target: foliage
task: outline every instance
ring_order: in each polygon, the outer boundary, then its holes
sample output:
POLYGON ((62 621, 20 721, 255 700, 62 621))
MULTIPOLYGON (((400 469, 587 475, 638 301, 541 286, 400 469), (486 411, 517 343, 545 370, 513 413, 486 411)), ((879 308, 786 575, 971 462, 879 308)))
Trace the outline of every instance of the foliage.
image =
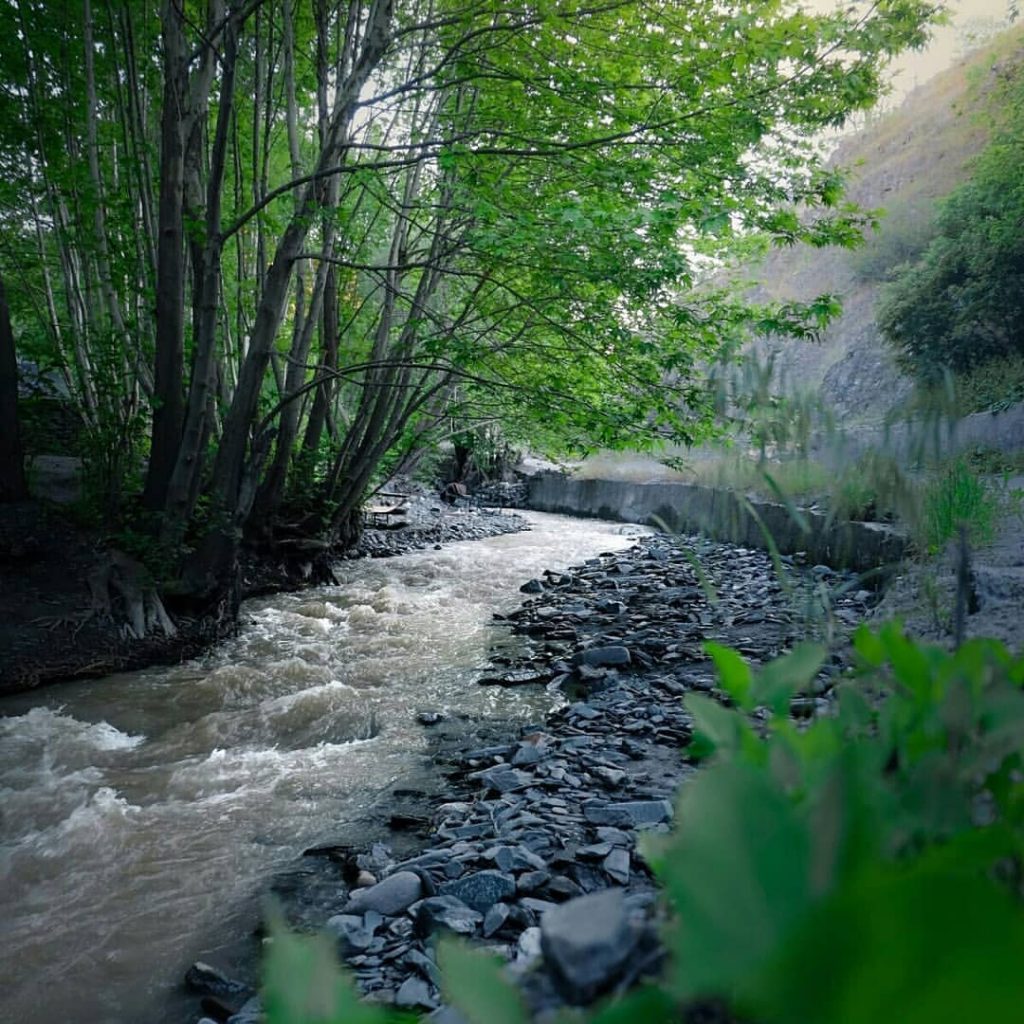
POLYGON ((499 423, 512 444, 527 437, 564 450, 649 444, 653 437, 688 441, 714 432, 716 411, 704 369, 720 350, 755 332, 809 336, 836 311, 831 299, 758 308, 700 283, 706 268, 767 244, 853 245, 872 218, 843 200, 842 181, 808 139, 876 101, 888 59, 923 42, 940 9, 930 0, 881 0, 870 8, 813 13, 791 0, 703 0, 685 5, 570 0, 300 4, 126 5, 111 10, 84 0, 0 6, 5 89, 0 103, 0 261, 19 291, 14 316, 27 352, 62 378, 82 419, 95 482, 116 499, 144 472, 143 500, 168 544, 226 523, 224 537, 199 537, 189 575, 199 587, 228 565, 237 536, 272 526, 287 502, 328 510, 334 527, 353 513, 381 466, 410 439, 499 423), (201 496, 218 508, 203 518, 201 496))
POLYGON ((870 283, 885 281, 902 265, 913 262, 925 251, 935 234, 934 213, 931 203, 917 200, 888 207, 877 229, 866 238, 864 246, 849 255, 850 264, 859 281, 870 283))
POLYGON ((964 454, 968 464, 973 471, 982 474, 999 474, 1012 475, 1024 472, 1024 448, 1008 452, 997 449, 979 446, 964 454))
POLYGON ((1024 217, 1024 177, 1019 156, 1024 142, 1024 75, 1015 67, 1000 97, 1006 115, 997 135, 980 156, 970 179, 956 190, 939 206, 935 237, 918 261, 906 266, 886 290, 877 310, 879 328, 895 348, 902 367, 925 383, 937 384, 945 369, 964 374, 991 361, 1024 355, 1024 236, 1019 229, 1024 217))
POLYGON ((1024 353, 1016 353, 988 361, 957 376, 955 382, 958 403, 963 413, 1004 411, 1013 405, 1024 401, 1024 353))
MULTIPOLYGON (((684 698, 695 723, 691 755, 706 764, 679 792, 675 831, 643 844, 662 884, 669 913, 664 935, 669 961, 659 982, 571 1020, 596 1024, 642 1020, 662 1024, 679 1019, 695 999, 723 1000, 738 1018, 765 1024, 873 1024, 880 1020, 933 1024, 1015 1019, 1024 996, 1020 960, 1024 953, 1024 781, 1024 661, 994 641, 972 640, 953 653, 914 643, 895 622, 874 633, 862 627, 855 638, 856 668, 838 684, 828 713, 800 726, 787 715, 793 695, 808 689, 824 662, 825 648, 807 643, 755 673, 735 651, 708 644, 731 709, 697 693, 684 698)), ((277 936, 266 969, 269 1024, 380 1024, 390 1018, 384 1009, 352 1003, 321 941, 277 936), (316 997, 318 1015, 302 1009, 316 997)), ((446 943, 439 952, 446 996, 474 1024, 523 1021, 516 997, 492 961, 446 943)))
POLYGON ((704 698, 688 697, 701 749, 712 754, 711 764, 680 793, 678 834, 655 856, 669 903, 676 912, 666 937, 675 960, 666 982, 677 998, 714 994, 730 998, 741 1014, 758 1021, 941 1021, 1008 1018, 1022 987, 1003 973, 1024 948, 1024 917, 1018 904, 1024 816, 1019 770, 1024 739, 1024 663, 993 642, 974 641, 953 655, 908 641, 895 623, 874 634, 862 628, 855 641, 859 672, 839 686, 833 712, 800 730, 784 713, 790 696, 810 683, 824 652, 805 646, 755 676, 737 658, 713 649, 722 684, 739 708, 727 711, 704 698), (745 715, 761 704, 774 709, 761 741, 745 715), (995 879, 1009 870, 1008 885, 995 879))
POLYGON ((955 536, 962 524, 967 527, 971 541, 975 544, 983 544, 991 541, 1000 505, 997 494, 971 468, 966 459, 958 458, 941 470, 924 489, 920 535, 922 546, 930 553, 937 553, 955 536))

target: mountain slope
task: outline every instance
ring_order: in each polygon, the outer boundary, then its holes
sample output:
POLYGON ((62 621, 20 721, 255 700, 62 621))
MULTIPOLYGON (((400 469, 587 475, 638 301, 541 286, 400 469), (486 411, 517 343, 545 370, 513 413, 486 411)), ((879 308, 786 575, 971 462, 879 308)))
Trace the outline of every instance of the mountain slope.
POLYGON ((910 393, 910 381, 901 375, 875 325, 874 310, 886 269, 902 253, 926 241, 934 201, 946 195, 969 175, 971 159, 984 147, 993 115, 993 94, 1001 76, 1018 75, 1024 66, 1024 28, 1009 31, 910 93, 902 105, 839 143, 831 162, 851 170, 848 196, 866 209, 884 208, 888 214, 863 251, 814 250, 804 247, 773 252, 748 273, 758 284, 758 298, 805 301, 825 291, 841 295, 845 311, 817 343, 765 340, 758 348, 776 351, 776 364, 788 390, 819 390, 846 423, 875 423, 910 393))

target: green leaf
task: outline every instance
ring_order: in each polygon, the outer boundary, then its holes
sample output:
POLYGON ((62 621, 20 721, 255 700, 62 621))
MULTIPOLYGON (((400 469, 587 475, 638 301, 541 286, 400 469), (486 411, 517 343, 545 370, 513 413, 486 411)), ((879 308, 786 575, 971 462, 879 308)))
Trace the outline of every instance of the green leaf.
POLYGON ((787 714, 793 694, 807 689, 823 665, 828 651, 823 645, 816 643, 802 643, 788 654, 769 663, 758 674, 751 689, 753 704, 766 706, 779 715, 787 714))
POLYGON ((709 641, 703 645, 703 649, 713 660, 717 670, 721 687, 734 701, 738 706, 748 711, 753 710, 756 705, 751 700, 752 673, 748 664, 739 654, 730 648, 709 641))
POLYGON ((792 1024, 877 1024, 882 1021, 904 1024, 962 1024, 966 1021, 990 1022, 1019 1020, 1024 1001, 1024 915, 1010 897, 980 873, 949 872, 925 859, 907 871, 881 867, 820 905, 779 956, 767 964, 741 1004, 753 1017, 792 1024))
POLYGON ((442 973, 442 986, 446 1001, 458 1009, 470 1024, 526 1024, 528 1018, 518 990, 502 975, 502 959, 470 950, 465 944, 453 939, 444 939, 438 945, 438 963, 442 973))
POLYGON ((607 1005, 598 1011, 590 1020, 590 1024, 637 1024, 641 1022, 671 1021, 678 1017, 678 1008, 666 991, 653 987, 645 987, 607 1005))
POLYGON ((729 755, 735 754, 744 744, 744 734, 756 744, 759 742, 739 713, 726 708, 714 700, 705 696, 691 693, 684 697, 684 706, 692 718, 695 741, 687 748, 691 756, 702 758, 714 753, 729 755))
POLYGON ((400 1021, 411 1021, 409 1017, 363 1001, 338 964, 334 943, 326 935, 302 936, 291 934, 279 920, 271 925, 271 940, 264 967, 263 998, 268 1024, 396 1024, 400 1021))
POLYGON ((748 764, 731 761, 709 767, 683 788, 678 809, 679 830, 672 854, 664 859, 661 877, 675 914, 665 939, 675 959, 669 986, 679 998, 726 994, 751 971, 758 969, 775 950, 806 909, 810 883, 810 846, 806 826, 790 801, 771 781, 767 774, 748 764))

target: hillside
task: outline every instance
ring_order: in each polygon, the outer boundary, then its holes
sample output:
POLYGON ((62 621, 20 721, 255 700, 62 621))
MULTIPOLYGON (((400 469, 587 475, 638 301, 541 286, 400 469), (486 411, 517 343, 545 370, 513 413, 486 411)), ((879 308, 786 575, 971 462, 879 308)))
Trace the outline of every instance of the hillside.
POLYGON ((967 177, 971 160, 985 144, 991 117, 991 95, 1001 76, 1017 73, 1024 55, 1024 31, 1015 28, 914 90, 899 108, 843 140, 832 157, 832 163, 850 170, 849 197, 865 208, 886 210, 882 223, 862 250, 812 250, 806 247, 771 252, 759 266, 749 269, 749 276, 758 282, 757 297, 804 301, 826 291, 842 296, 844 312, 817 344, 774 339, 763 343, 764 350, 776 350, 776 364, 790 390, 819 390, 846 424, 877 422, 909 395, 910 381, 900 373, 875 325, 874 310, 889 253, 926 236, 932 206, 967 177))

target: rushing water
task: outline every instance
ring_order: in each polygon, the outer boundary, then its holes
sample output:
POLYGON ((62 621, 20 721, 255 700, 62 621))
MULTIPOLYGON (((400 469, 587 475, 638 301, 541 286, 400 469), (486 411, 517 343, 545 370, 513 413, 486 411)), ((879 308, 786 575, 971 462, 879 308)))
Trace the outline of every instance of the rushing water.
POLYGON ((307 846, 352 820, 421 756, 426 742, 415 712, 445 708, 475 714, 528 715, 549 699, 542 693, 477 687, 472 683, 502 631, 491 625, 491 614, 519 605, 518 585, 547 568, 557 569, 629 544, 637 528, 530 513, 532 531, 392 558, 341 563, 339 585, 253 601, 244 608, 242 634, 198 661, 48 689, 0 702, 0 859, 0 1020, 94 1024, 181 1019, 182 1006, 171 997, 188 962, 217 952, 251 922, 253 895, 271 872, 289 863, 307 846))

